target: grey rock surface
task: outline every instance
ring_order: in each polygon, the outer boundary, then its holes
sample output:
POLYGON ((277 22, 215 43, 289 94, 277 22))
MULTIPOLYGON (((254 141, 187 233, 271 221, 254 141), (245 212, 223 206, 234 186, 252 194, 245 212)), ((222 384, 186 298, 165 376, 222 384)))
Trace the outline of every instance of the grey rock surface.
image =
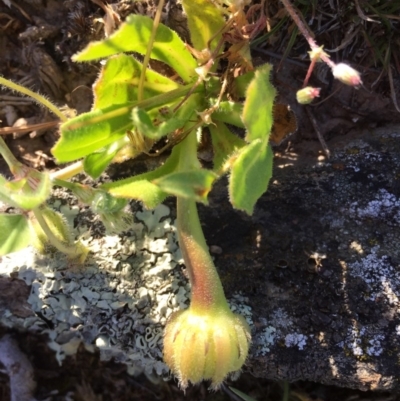
MULTIPOLYGON (((400 303, 399 243, 400 207, 400 126, 352 132, 329 143, 332 157, 326 161, 317 142, 298 144, 276 154, 274 175, 268 192, 261 197, 252 217, 231 209, 223 180, 212 191, 209 207, 199 207, 206 237, 233 309, 245 315, 252 327, 253 343, 246 368, 257 376, 274 379, 307 380, 361 389, 388 390, 399 389, 400 303)), ((168 371, 162 361, 162 331, 171 312, 188 306, 189 288, 183 272, 174 224, 173 199, 155 210, 136 212, 132 230, 121 236, 103 234, 95 217, 71 202, 66 194, 58 193, 53 207, 68 213, 76 232, 93 250, 88 262, 83 268, 72 266, 59 254, 44 258, 30 250, 2 258, 0 265, 0 288, 16 288, 0 296, 0 325, 48 335, 48 342, 57 354, 60 363, 82 343, 89 349, 100 347, 102 359, 115 358, 129 366, 132 373, 143 369, 167 376, 168 371)))
POLYGON ((328 143, 333 156, 326 161, 317 143, 304 143, 289 147, 290 151, 276 155, 273 179, 268 192, 260 198, 252 218, 229 210, 224 207, 224 192, 213 198, 213 220, 206 217, 210 210, 203 210, 208 244, 217 245, 225 252, 216 259, 227 293, 241 289, 253 311, 253 345, 248 367, 256 376, 274 379, 307 380, 361 389, 388 390, 399 389, 400 297, 399 243, 400 237, 400 183, 399 179, 400 151, 400 126, 353 131, 328 143))

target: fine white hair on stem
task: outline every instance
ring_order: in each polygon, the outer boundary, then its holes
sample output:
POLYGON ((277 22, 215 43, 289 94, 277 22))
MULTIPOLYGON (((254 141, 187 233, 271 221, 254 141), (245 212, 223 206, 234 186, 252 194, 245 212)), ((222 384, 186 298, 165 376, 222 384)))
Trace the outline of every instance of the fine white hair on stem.
POLYGON ((29 89, 10 80, 0 76, 0 85, 24 95, 29 97, 42 106, 46 107, 58 117, 60 118, 60 120, 66 122, 67 118, 51 101, 44 96, 37 93, 29 89))

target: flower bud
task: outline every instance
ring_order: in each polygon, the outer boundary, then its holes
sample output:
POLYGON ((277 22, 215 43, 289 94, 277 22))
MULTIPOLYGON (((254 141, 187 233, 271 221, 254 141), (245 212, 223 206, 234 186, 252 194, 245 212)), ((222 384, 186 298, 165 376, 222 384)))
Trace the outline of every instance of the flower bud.
MULTIPOLYGON (((40 211, 38 211, 54 237, 56 241, 62 244, 64 248, 69 250, 68 254, 67 254, 70 259, 79 263, 79 264, 83 264, 90 250, 80 241, 73 241, 70 232, 69 226, 65 218, 62 214, 47 207, 41 207, 40 211)), ((51 251, 58 247, 56 243, 48 237, 34 214, 30 214, 29 223, 31 234, 31 244, 41 253, 51 251)))
MULTIPOLYGON (((67 222, 65 218, 62 214, 51 209, 47 207, 42 207, 41 213, 45 221, 55 236, 61 241, 65 243, 71 243, 72 239, 71 240, 70 230, 67 222)), ((31 233, 32 245, 41 253, 45 253, 49 246, 51 246, 51 243, 38 222, 35 217, 31 215, 29 222, 31 233)))
POLYGON ((359 72, 354 69, 348 65, 344 63, 339 63, 334 66, 332 70, 334 77, 342 82, 347 85, 354 86, 358 86, 362 84, 362 81, 359 72))
POLYGON ((325 52, 323 50, 323 46, 320 46, 320 47, 313 49, 307 53, 309 54, 311 60, 314 60, 318 62, 321 61, 321 56, 329 57, 329 55, 325 52))
POLYGON ((181 387, 185 389, 188 385, 189 381, 194 384, 204 380, 212 380, 212 388, 217 389, 228 374, 241 368, 247 357, 251 337, 249 326, 243 317, 233 313, 228 309, 215 308, 207 312, 199 312, 190 308, 183 311, 175 312, 167 323, 164 340, 164 361, 179 379, 181 387))
POLYGON ((296 96, 298 103, 303 104, 307 104, 311 103, 314 98, 319 97, 320 93, 320 88, 316 88, 308 86, 298 91, 297 90, 296 96))

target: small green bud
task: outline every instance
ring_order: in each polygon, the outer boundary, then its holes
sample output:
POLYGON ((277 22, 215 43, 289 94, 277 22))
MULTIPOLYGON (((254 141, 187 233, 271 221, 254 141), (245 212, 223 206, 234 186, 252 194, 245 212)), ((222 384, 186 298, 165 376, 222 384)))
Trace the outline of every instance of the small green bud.
POLYGON ((91 206, 95 213, 110 213, 119 212, 123 210, 126 206, 129 200, 121 198, 117 198, 106 192, 102 190, 95 190, 92 200, 91 206))
POLYGON ((181 387, 185 389, 188 385, 189 381, 194 384, 204 380, 212 380, 212 388, 217 389, 229 373, 239 370, 245 362, 248 352, 251 337, 249 326, 243 317, 233 313, 228 309, 215 308, 207 312, 198 312, 190 308, 183 311, 175 312, 167 323, 164 340, 164 360, 171 370, 179 379, 181 387))
POLYGON ((101 190, 95 190, 93 199, 91 205, 93 211, 98 214, 107 231, 111 233, 121 233, 121 232, 129 229, 133 223, 133 218, 131 213, 126 212, 123 210, 128 203, 128 199, 117 198, 106 192, 101 190))
POLYGON ((70 259, 76 261, 80 264, 83 264, 90 250, 82 243, 79 240, 74 242, 71 237, 69 226, 65 218, 62 214, 44 206, 37 212, 40 214, 48 228, 54 238, 53 240, 48 237, 36 217, 33 213, 30 215, 29 222, 31 233, 31 240, 32 244, 40 253, 44 253, 52 249, 57 248, 66 253, 70 259), (60 244, 62 245, 63 249, 60 249, 60 244))
MULTIPOLYGON (((51 209, 47 207, 42 207, 41 212, 42 216, 53 233, 59 240, 67 244, 71 243, 70 229, 67 222, 65 218, 62 214, 51 209)), ((32 245, 41 253, 45 253, 48 247, 51 246, 51 243, 38 222, 35 217, 31 214, 29 221, 31 231, 32 235, 32 245)))
POLYGON ((74 183, 72 188, 71 189, 73 192, 77 197, 79 201, 85 204, 89 204, 93 201, 95 194, 96 189, 89 187, 91 186, 81 184, 79 183, 74 183))
POLYGON ((133 218, 132 213, 121 211, 116 211, 118 212, 99 213, 100 219, 109 233, 120 233, 127 230, 132 226, 133 222, 133 218))
POLYGON ((354 69, 348 65, 344 63, 340 63, 335 65, 335 66, 332 70, 332 72, 335 78, 339 80, 343 83, 347 85, 354 86, 356 87, 362 84, 362 81, 359 72, 354 69))
POLYGON ((297 90, 296 96, 298 103, 303 104, 307 104, 311 103, 314 98, 319 97, 320 93, 320 88, 316 88, 308 86, 298 91, 297 90))

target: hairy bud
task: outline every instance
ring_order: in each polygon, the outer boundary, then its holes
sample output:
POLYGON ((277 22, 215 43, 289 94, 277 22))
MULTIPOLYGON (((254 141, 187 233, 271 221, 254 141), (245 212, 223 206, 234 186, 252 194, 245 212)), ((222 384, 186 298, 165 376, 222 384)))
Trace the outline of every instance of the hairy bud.
POLYGON ((185 389, 188 385, 189 381, 194 384, 204 380, 212 380, 212 388, 217 389, 228 374, 239 370, 245 362, 248 352, 251 335, 249 327, 245 320, 242 316, 233 313, 228 309, 213 309, 207 312, 197 312, 190 308, 189 309, 175 313, 167 324, 164 340, 164 360, 171 370, 179 379, 181 387, 185 389))
POLYGON ((298 91, 297 90, 296 96, 298 103, 303 104, 307 104, 311 103, 314 98, 319 97, 320 93, 320 88, 316 88, 308 86, 298 91))
POLYGON ((332 70, 334 77, 342 82, 347 85, 354 86, 356 87, 362 84, 362 81, 359 72, 354 69, 348 65, 344 63, 340 63, 335 65, 335 66, 332 70))

